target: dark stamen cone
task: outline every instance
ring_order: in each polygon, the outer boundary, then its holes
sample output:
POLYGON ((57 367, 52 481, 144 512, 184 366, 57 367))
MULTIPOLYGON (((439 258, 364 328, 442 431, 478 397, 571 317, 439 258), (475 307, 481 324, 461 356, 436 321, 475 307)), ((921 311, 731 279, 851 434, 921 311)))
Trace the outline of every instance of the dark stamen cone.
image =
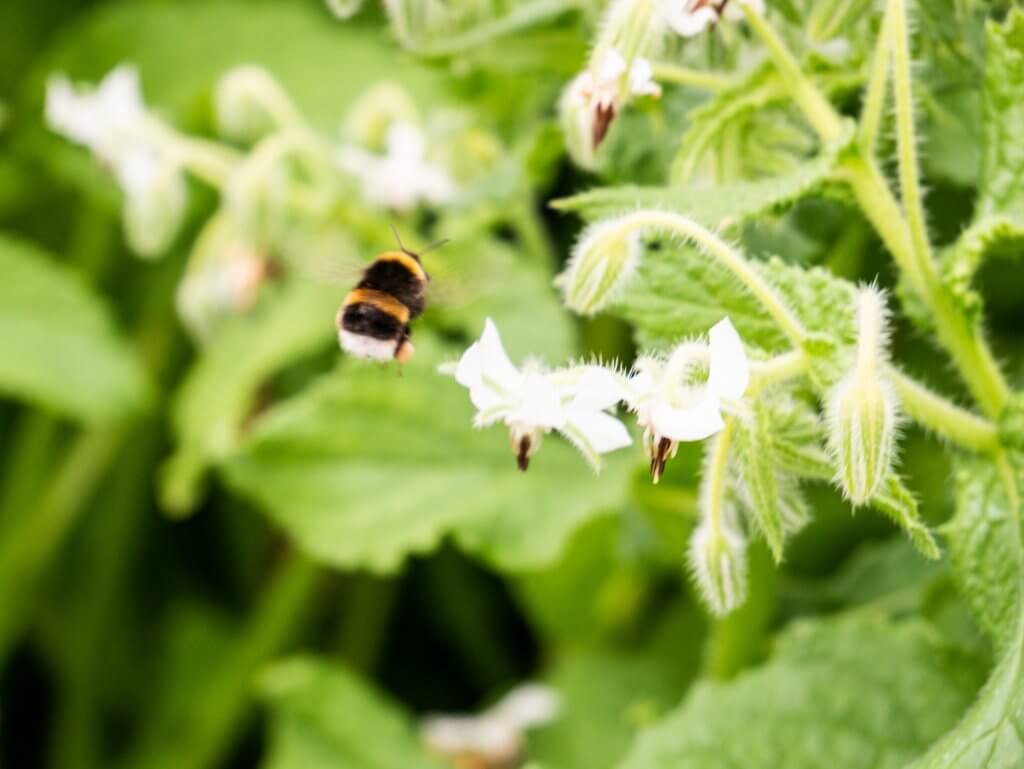
POLYGON ((524 472, 528 469, 529 463, 529 454, 531 446, 531 441, 529 437, 523 437, 519 442, 517 454, 517 465, 520 470, 524 472))
POLYGON ((652 479, 654 484, 658 483, 664 471, 671 451, 672 443, 669 438, 661 438, 651 459, 651 464, 650 468, 652 479))
POLYGON ((605 138, 616 113, 614 105, 610 105, 604 106, 599 104, 595 109, 592 130, 592 145, 595 150, 598 148, 605 138))

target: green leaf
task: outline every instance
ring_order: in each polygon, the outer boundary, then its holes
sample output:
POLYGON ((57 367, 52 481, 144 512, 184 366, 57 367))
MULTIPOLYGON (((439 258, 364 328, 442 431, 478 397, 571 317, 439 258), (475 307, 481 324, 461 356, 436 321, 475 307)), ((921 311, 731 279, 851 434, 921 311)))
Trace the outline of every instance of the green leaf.
MULTIPOLYGON (((552 724, 529 736, 527 752, 530 758, 557 769, 591 769, 610 766, 623 756, 637 732, 657 719, 679 700, 685 685, 654 655, 586 651, 573 654, 561 660, 545 680, 559 695, 562 707, 560 717, 552 724)), ((700 651, 694 642, 693 648, 679 650, 697 656, 700 651)))
POLYGON ((327 347, 334 337, 333 319, 343 293, 335 287, 294 282, 258 306, 252 313, 230 319, 202 352, 176 393, 172 417, 178 444, 176 451, 165 465, 161 480, 161 492, 164 504, 174 512, 185 513, 199 502, 201 480, 208 466, 235 450, 244 423, 253 408, 259 389, 273 374, 289 364, 327 347))
POLYGON ((928 626, 915 620, 899 623, 861 614, 827 621, 797 623, 779 639, 774 656, 763 666, 724 684, 699 684, 676 711, 640 737, 620 769, 732 769, 736 767, 802 769, 895 769, 918 754, 955 722, 978 685, 971 667, 928 626))
POLYGON ((395 33, 402 45, 417 54, 430 57, 452 55, 483 46, 502 36, 557 17, 576 7, 570 0, 486 0, 468 3, 451 3, 444 0, 385 0, 384 5, 395 33))
POLYGON ((593 517, 620 504, 626 492, 625 477, 636 458, 628 450, 611 455, 597 479, 580 456, 563 439, 550 435, 525 474, 517 471, 505 428, 471 429, 473 411, 466 391, 452 380, 435 373, 439 353, 422 337, 417 357, 399 373, 392 367, 350 362, 261 418, 240 452, 225 464, 226 477, 232 486, 255 501, 313 558, 338 567, 394 571, 409 554, 432 551, 448 533, 462 546, 505 569, 528 569, 552 562, 575 530, 593 517))
POLYGON ((1024 766, 1024 609, 1024 533, 1021 522, 1019 457, 1004 462, 1002 473, 990 460, 960 457, 957 469, 957 512, 947 531, 954 574, 960 590, 984 630, 992 637, 1001 656, 982 692, 961 722, 916 763, 912 769, 1009 769, 1024 766))
POLYGON ((754 518, 770 549, 776 563, 781 562, 785 535, 779 489, 779 480, 769 411, 763 402, 759 401, 753 405, 751 416, 739 420, 738 444, 742 469, 743 487, 749 499, 754 518))
POLYGON ((425 756, 410 720, 397 706, 345 668, 313 657, 295 657, 275 664, 262 674, 259 689, 271 712, 271 735, 268 755, 262 765, 265 769, 439 769, 441 765, 425 756))
POLYGON ((0 392, 36 403, 80 421, 94 423, 122 419, 143 410, 151 393, 145 370, 131 345, 119 333, 106 305, 70 267, 60 265, 33 245, 0 234, 0 337, 5 341, 0 363, 0 392))
POLYGON ((931 532, 920 518, 917 501, 897 476, 890 476, 883 484, 882 491, 870 500, 871 506, 888 516, 901 528, 922 555, 931 559, 938 559, 942 554, 931 532))
POLYGON ((1024 135, 1020 128, 1024 121, 1024 11, 1017 7, 1010 12, 1003 24, 989 22, 986 32, 985 75, 982 98, 983 152, 981 180, 977 208, 980 217, 998 213, 1024 217, 1024 135))
MULTIPOLYGON (((689 335, 702 334, 725 316, 729 317, 746 343, 770 351, 789 350, 788 341, 753 296, 725 269, 695 248, 664 243, 657 252, 649 250, 613 311, 636 326, 642 341, 653 346, 668 346, 689 335)), ((855 339, 853 316, 853 287, 820 268, 804 269, 773 259, 755 266, 779 292, 808 331, 839 340, 840 345, 851 345, 855 339)))
POLYGON ((651 208, 681 213, 709 227, 724 227, 767 212, 781 209, 810 193, 828 179, 835 166, 835 151, 827 151, 795 168, 783 176, 762 180, 731 183, 712 186, 684 186, 654 187, 622 186, 597 189, 555 201, 552 205, 559 210, 578 213, 587 220, 596 220, 641 209, 651 208))

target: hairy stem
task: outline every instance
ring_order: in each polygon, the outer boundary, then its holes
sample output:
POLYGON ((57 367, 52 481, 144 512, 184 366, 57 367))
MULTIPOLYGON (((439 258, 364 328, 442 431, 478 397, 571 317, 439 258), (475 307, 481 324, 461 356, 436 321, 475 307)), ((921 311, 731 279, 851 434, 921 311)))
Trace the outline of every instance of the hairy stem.
POLYGON ((999 439, 996 427, 990 422, 956 405, 894 368, 889 368, 888 375, 894 386, 904 412, 918 424, 956 445, 978 452, 991 452, 998 447, 999 439))
POLYGON ((752 382, 747 392, 747 397, 753 397, 768 387, 803 375, 807 372, 807 358, 802 350, 794 350, 787 353, 781 354, 766 361, 755 363, 752 367, 752 382))
POLYGON ((784 82, 806 117, 820 137, 827 143, 837 140, 842 130, 842 119, 825 96, 803 72, 783 40, 761 15, 747 3, 740 4, 750 26, 766 45, 784 82))
POLYGON ((922 272, 931 271, 931 250, 926 226, 917 155, 917 142, 914 121, 911 68, 906 4, 905 0, 890 0, 886 14, 892 47, 894 93, 896 110, 898 159, 901 194, 915 256, 921 266, 922 272))
POLYGON ((869 82, 866 91, 858 131, 858 136, 863 152, 869 157, 874 155, 885 106, 889 74, 890 47, 892 6, 890 3, 884 15, 873 57, 869 82))
POLYGON ((734 85, 735 81, 730 75, 689 68, 666 62, 654 62, 652 66, 655 79, 660 82, 686 86, 712 92, 720 92, 734 85))
POLYGON ((691 219, 675 213, 652 210, 643 210, 623 216, 619 223, 626 230, 656 229, 676 233, 695 244, 702 250, 716 259, 739 279, 761 303, 764 308, 790 340, 797 346, 802 345, 805 335, 803 328, 771 286, 757 272, 738 251, 731 247, 714 233, 691 219))

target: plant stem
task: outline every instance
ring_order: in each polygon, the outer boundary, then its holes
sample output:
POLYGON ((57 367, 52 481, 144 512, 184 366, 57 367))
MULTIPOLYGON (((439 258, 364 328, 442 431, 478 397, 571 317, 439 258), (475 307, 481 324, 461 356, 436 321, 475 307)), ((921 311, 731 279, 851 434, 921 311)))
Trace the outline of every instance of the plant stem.
MULTIPOLYGON (((914 239, 920 239, 920 232, 915 235, 874 160, 862 154, 846 161, 841 168, 861 207, 913 287, 922 297, 932 316, 939 339, 953 357, 963 378, 983 411, 992 418, 999 417, 1009 396, 1009 388, 981 331, 970 323, 940 280, 926 250, 922 253, 914 239)), ((823 141, 834 140, 838 134, 838 121, 834 127, 825 114, 840 119, 814 84, 803 75, 784 43, 762 17, 745 4, 743 9, 752 27, 765 42, 787 87, 823 141)), ((913 180, 916 184, 916 159, 911 148, 913 127, 909 121, 910 135, 904 137, 909 152, 902 160, 913 161, 913 180)), ((905 106, 909 111, 909 81, 900 86, 905 89, 905 106)), ((921 203, 917 197, 911 192, 911 202, 921 203)), ((919 224, 923 228, 923 216, 919 224)))
POLYGON ((864 154, 870 157, 874 155, 885 106, 889 73, 890 46, 890 36, 892 9, 891 3, 887 8, 882 23, 873 57, 870 77, 866 92, 858 130, 858 137, 864 154))
POLYGON ((166 731, 154 734, 136 761, 130 761, 129 765, 151 769, 207 769, 218 765, 245 720, 253 677, 258 669, 285 646, 310 604, 319 580, 319 570, 302 555, 293 552, 280 565, 260 597, 230 654, 213 669, 188 708, 166 731))
POLYGON ((990 452, 996 449, 999 443, 998 432, 993 424, 956 405, 894 368, 890 368, 887 373, 897 392, 903 411, 921 426, 961 447, 980 452, 990 452))
POLYGON ((904 211, 909 226, 914 253, 924 273, 931 270, 931 249, 926 227, 918 164, 915 127, 914 122, 909 41, 905 0, 889 0, 886 16, 888 20, 892 47, 894 93, 896 110, 898 159, 901 193, 904 211))
POLYGON ((838 139, 842 130, 842 119, 831 104, 814 84, 804 73, 784 42, 759 12, 753 9, 749 3, 741 3, 740 7, 743 11, 750 26, 766 45, 780 73, 781 77, 809 121, 824 142, 828 143, 838 139))
POLYGON ((806 374, 808 360, 802 350, 794 350, 787 353, 781 354, 766 361, 755 363, 752 368, 753 380, 746 394, 748 398, 754 396, 770 386, 806 374))
POLYGON ((691 241, 720 262, 742 282, 760 302, 790 340, 799 347, 803 342, 805 333, 799 322, 791 313, 772 288, 740 254, 711 231, 691 219, 676 213, 652 210, 643 210, 622 216, 621 224, 624 229, 665 229, 679 234, 691 241))
POLYGON ((661 82, 687 86, 716 93, 727 89, 735 83, 735 79, 726 74, 693 69, 666 62, 654 62, 652 66, 655 79, 661 82))
POLYGON ((724 505, 729 452, 736 423, 736 417, 726 416, 724 426, 715 439, 707 472, 707 502, 708 508, 706 512, 709 526, 717 535, 720 531, 724 505))
POLYGON ((0 545, 0 585, 4 586, 5 599, 0 605, 0 661, 6 656, 23 623, 35 593, 36 583, 80 511, 84 509, 122 441, 122 431, 109 429, 100 429, 80 435, 72 445, 48 491, 32 515, 26 516, 0 545))

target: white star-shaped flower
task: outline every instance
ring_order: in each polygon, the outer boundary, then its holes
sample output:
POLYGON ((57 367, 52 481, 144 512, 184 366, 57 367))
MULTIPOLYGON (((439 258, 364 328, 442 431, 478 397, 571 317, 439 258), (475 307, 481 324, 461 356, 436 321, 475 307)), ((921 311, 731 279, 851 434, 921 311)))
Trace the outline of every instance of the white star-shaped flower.
POLYGON ((708 346, 690 341, 679 345, 667 360, 651 357, 638 359, 627 385, 627 401, 644 430, 644 447, 651 459, 651 471, 655 481, 659 479, 667 460, 674 455, 679 442, 700 441, 713 435, 723 428, 722 407, 724 402, 741 398, 747 389, 750 377, 749 364, 740 337, 727 317, 710 329, 708 346), (707 380, 700 383, 698 375, 707 366, 707 380))
POLYGON ((436 205, 446 203, 454 197, 456 186, 446 169, 427 161, 425 137, 417 126, 408 122, 396 122, 388 129, 386 155, 379 155, 355 146, 347 145, 340 148, 337 158, 339 166, 359 180, 363 197, 368 203, 400 211, 411 210, 421 203, 436 205))
POLYGON ((131 144, 127 140, 147 114, 141 90, 138 72, 134 66, 122 64, 108 73, 94 89, 79 89, 63 74, 52 74, 47 83, 45 110, 46 120, 51 129, 88 148, 103 161, 115 166, 124 151, 131 144))
POLYGON ((469 389, 471 401, 478 410, 474 420, 475 427, 485 427, 501 421, 508 426, 520 469, 526 470, 531 455, 538 449, 542 436, 554 429, 562 434, 580 450, 595 469, 599 469, 600 455, 632 444, 628 432, 620 421, 606 412, 625 396, 622 387, 616 383, 614 374, 598 366, 584 366, 562 372, 548 373, 530 362, 520 370, 509 360, 493 322, 487 318, 481 338, 466 350, 455 369, 456 381, 469 389))

